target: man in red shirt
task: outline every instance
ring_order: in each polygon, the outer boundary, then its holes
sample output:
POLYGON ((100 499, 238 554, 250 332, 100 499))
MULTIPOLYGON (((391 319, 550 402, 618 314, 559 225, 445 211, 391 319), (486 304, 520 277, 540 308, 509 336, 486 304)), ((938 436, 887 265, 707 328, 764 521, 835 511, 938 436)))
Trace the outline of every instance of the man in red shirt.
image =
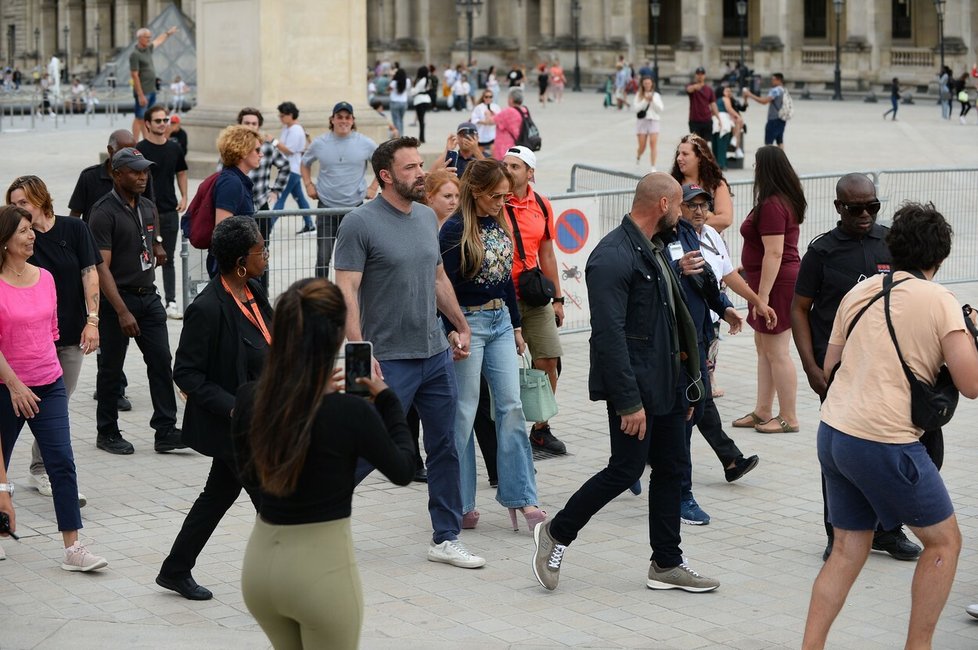
MULTIPOLYGON (((557 328, 562 324, 564 317, 564 304, 553 246, 554 221, 552 207, 548 200, 535 192, 529 184, 536 165, 535 153, 522 146, 510 146, 504 153, 503 162, 513 176, 513 188, 505 206, 511 225, 516 221, 526 257, 521 260, 518 250, 514 251, 513 275, 523 327, 523 335, 533 359, 533 366, 548 373, 552 389, 556 392, 558 363, 562 352, 557 328), (520 295, 518 279, 524 269, 538 267, 555 286, 553 303, 537 307, 526 304, 520 295)), ((566 453, 566 446, 552 434, 548 421, 532 425, 529 435, 531 446, 559 455, 566 453)), ((496 145, 500 142, 497 117, 497 132, 496 145)))
POLYGON ((509 89, 508 98, 508 107, 499 112, 495 117, 496 133, 491 156, 497 160, 502 160, 510 148, 514 146, 519 136, 522 122, 524 97, 522 88, 514 87, 509 89))
POLYGON ((717 107, 715 94, 706 81, 706 72, 702 66, 695 69, 695 78, 693 82, 685 87, 690 103, 688 124, 690 132, 698 135, 708 142, 712 142, 713 126, 712 118, 716 115, 719 120, 719 115, 717 107))

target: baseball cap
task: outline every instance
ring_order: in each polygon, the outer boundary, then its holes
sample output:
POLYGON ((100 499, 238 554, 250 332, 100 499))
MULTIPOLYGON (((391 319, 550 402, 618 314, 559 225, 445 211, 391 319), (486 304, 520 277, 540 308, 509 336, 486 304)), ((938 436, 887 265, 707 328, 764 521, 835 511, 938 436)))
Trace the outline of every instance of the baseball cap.
POLYGON ((464 122, 459 124, 457 128, 457 133, 470 132, 474 134, 477 133, 477 128, 475 124, 471 122, 464 122))
POLYGON ((706 72, 705 68, 701 66, 700 66, 695 69, 695 73, 698 74, 705 74, 706 72))
POLYGON ((114 171, 123 168, 129 168, 138 171, 142 171, 155 164, 151 161, 146 159, 140 151, 132 147, 128 147, 119 150, 112 156, 112 167, 114 171))
POLYGON ((339 112, 344 111, 348 112, 352 115, 354 114, 353 107, 349 102, 342 101, 335 104, 332 111, 332 115, 335 115, 339 112))
POLYGON ((707 191, 698 185, 694 184, 686 184, 682 186, 683 196, 683 202, 687 202, 698 196, 702 195, 706 197, 707 201, 712 201, 713 199, 712 195, 707 191))
POLYGON ((536 158, 534 152, 524 146, 515 146, 508 149, 505 154, 507 156, 513 156, 518 158, 524 162, 530 169, 536 169, 536 158))
POLYGON ((181 120, 179 116, 177 115, 172 115, 170 118, 170 123, 173 124, 180 124, 181 120))

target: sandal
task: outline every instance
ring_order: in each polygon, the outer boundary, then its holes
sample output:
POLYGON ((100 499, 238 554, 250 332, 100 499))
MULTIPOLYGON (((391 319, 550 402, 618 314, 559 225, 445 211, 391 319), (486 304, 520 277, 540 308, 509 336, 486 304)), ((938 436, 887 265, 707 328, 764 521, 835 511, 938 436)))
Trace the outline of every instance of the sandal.
POLYGON ((735 428, 753 428, 768 421, 763 420, 752 411, 752 412, 732 422, 732 426, 735 428))
POLYGON ((790 426, 787 421, 779 416, 776 416, 767 422, 755 425, 754 428, 757 432, 767 434, 784 433, 799 432, 799 426, 790 426), (772 429, 762 429, 761 425, 769 424, 776 427, 772 429))
POLYGON ((712 396, 714 399, 723 397, 725 395, 725 391, 723 389, 719 388, 713 388, 712 391, 712 396))

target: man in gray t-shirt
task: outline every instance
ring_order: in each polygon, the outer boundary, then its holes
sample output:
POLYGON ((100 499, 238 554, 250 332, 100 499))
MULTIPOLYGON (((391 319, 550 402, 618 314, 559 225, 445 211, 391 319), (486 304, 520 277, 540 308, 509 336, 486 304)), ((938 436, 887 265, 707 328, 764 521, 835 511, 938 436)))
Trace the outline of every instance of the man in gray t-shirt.
MULTIPOLYGON (((424 177, 418 139, 404 137, 382 143, 372 155, 373 169, 384 190, 381 196, 347 214, 338 230, 336 245, 336 282, 342 291, 348 307, 346 338, 351 341, 370 340, 374 346, 374 373, 394 390, 405 409, 414 406, 422 419, 428 472, 429 512, 434 530, 427 559, 465 568, 483 567, 485 559, 471 554, 458 540, 462 514, 459 462, 454 430, 457 393, 453 359, 468 356, 470 330, 455 297, 454 290, 442 267, 434 212, 417 202, 424 198, 424 177), (456 328, 448 342, 436 315, 440 310, 456 328)), ((358 484, 373 468, 361 458, 357 470, 358 484)))
POLYGON ((132 130, 136 143, 140 140, 146 108, 156 103, 156 73, 153 58, 154 49, 161 46, 169 37, 177 32, 178 28, 173 26, 153 39, 152 31, 145 27, 136 32, 137 41, 136 46, 130 56, 130 73, 132 82, 134 99, 134 114, 132 130))
POLYGON ((772 86, 766 97, 760 97, 745 89, 744 96, 768 107, 767 121, 765 127, 765 136, 764 141, 765 145, 775 144, 784 149, 784 134, 786 121, 780 118, 780 111, 783 105, 785 93, 784 78, 781 73, 773 73, 772 78, 772 86))
MULTIPOLYGON (((339 102, 334 107, 329 122, 330 132, 316 138, 302 156, 300 171, 305 189, 311 199, 318 199, 318 208, 334 208, 355 207, 374 197, 378 187, 376 177, 368 188, 365 179, 367 165, 377 147, 374 141, 356 131, 352 105, 346 102, 339 102), (311 179, 311 165, 318 160, 319 170, 315 184, 311 179)), ((341 218, 337 216, 318 216, 316 229, 317 243, 317 257, 315 273, 316 277, 327 277, 334 243, 341 218)))

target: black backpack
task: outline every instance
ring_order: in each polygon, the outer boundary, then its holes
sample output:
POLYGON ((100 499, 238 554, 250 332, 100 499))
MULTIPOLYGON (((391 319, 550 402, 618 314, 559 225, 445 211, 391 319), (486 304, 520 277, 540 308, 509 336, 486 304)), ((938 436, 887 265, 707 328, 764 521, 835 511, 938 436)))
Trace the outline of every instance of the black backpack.
POLYGON ((525 107, 520 107, 516 109, 521 113, 521 121, 519 133, 515 143, 518 146, 524 146, 533 151, 540 151, 542 144, 542 140, 538 129, 530 116, 529 110, 525 107))

